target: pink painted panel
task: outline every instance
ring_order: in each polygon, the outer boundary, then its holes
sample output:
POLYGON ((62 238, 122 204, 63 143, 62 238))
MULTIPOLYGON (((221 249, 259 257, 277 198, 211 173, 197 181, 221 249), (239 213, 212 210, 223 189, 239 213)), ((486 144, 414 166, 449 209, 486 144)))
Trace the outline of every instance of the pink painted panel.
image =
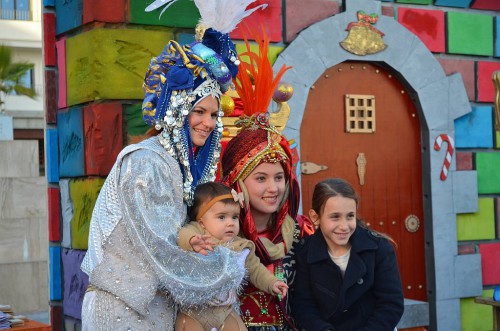
POLYGON ((67 108, 67 91, 66 68, 66 40, 65 38, 56 42, 57 57, 58 77, 58 109, 67 108))
POLYGON ((438 60, 446 74, 450 75, 457 72, 461 74, 468 97, 471 101, 475 100, 475 62, 471 60, 444 59, 441 58, 438 60))
POLYGON ((494 71, 500 70, 500 62, 479 61, 477 68, 477 88, 478 90, 477 101, 482 102, 494 102, 495 96, 495 91, 492 79, 492 75, 494 71))
POLYGON ((268 7, 263 10, 258 10, 248 17, 243 20, 231 34, 231 38, 236 39, 243 39, 244 34, 249 36, 248 29, 257 29, 259 32, 262 26, 265 28, 268 37, 271 42, 282 42, 282 25, 281 21, 282 17, 281 0, 257 0, 247 8, 252 8, 262 4, 268 4, 268 7))
POLYGON ((472 152, 457 152, 456 155, 456 169, 459 170, 472 170, 473 163, 472 162, 472 152))
POLYGON ((420 39, 427 47, 431 52, 444 53, 445 51, 445 16, 444 11, 438 10, 423 10, 411 8, 398 7, 398 21, 410 31, 420 38, 420 39))
POLYGON ((479 244, 479 251, 481 255, 482 273, 483 281, 483 285, 496 285, 500 284, 500 243, 490 243, 486 244, 479 244))
POLYGON ((339 12, 339 6, 338 2, 327 0, 311 0, 307 1, 299 0, 286 0, 286 42, 291 42, 297 35, 300 31, 315 23, 327 18, 339 12))

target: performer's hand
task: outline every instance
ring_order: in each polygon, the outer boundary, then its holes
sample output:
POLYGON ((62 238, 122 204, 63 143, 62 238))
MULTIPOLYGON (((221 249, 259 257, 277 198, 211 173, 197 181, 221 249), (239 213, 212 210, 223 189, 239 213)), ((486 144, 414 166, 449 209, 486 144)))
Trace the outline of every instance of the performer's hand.
POLYGON ((287 284, 282 281, 278 281, 274 283, 272 289, 275 294, 280 296, 280 299, 286 296, 288 288, 287 284))
POLYGON ((195 252, 199 253, 203 255, 208 255, 208 251, 213 251, 213 247, 215 247, 216 243, 212 240, 210 235, 201 235, 197 234, 191 238, 189 242, 195 252))

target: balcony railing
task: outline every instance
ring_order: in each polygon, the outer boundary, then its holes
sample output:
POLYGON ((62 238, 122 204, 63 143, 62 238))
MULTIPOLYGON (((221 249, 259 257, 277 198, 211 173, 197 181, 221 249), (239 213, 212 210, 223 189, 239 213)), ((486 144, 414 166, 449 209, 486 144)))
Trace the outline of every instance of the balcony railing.
POLYGON ((6 9, 0 9, 0 19, 5 20, 17 20, 30 21, 32 20, 32 16, 30 10, 26 10, 6 9))

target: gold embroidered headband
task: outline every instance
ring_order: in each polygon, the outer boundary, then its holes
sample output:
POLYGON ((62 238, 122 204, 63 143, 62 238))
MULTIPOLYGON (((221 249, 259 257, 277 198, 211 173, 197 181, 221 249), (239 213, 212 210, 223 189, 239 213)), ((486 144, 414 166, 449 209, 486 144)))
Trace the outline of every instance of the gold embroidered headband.
POLYGON ((242 193, 238 194, 236 192, 233 188, 230 194, 226 194, 218 196, 212 199, 204 205, 202 207, 199 211, 196 217, 196 221, 199 221, 210 208, 216 203, 222 200, 229 199, 233 199, 234 201, 239 203, 241 207, 242 207, 244 200, 243 195, 242 193))

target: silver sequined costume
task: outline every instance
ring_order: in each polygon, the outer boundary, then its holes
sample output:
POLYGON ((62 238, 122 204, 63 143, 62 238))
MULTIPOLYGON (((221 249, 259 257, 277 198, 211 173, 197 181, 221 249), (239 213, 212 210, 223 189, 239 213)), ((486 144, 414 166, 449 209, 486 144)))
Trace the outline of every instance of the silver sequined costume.
POLYGON ((158 141, 158 137, 152 137, 138 144, 128 146, 121 152, 100 193, 95 206, 90 226, 88 250, 81 269, 89 275, 92 288, 85 296, 82 317, 84 330, 174 330, 176 303, 186 307, 202 305, 211 299, 236 290, 244 277, 245 271, 240 262, 240 254, 221 247, 207 257, 181 250, 176 244, 177 232, 186 220, 186 208, 183 202, 182 175, 177 161, 168 154, 158 141))

